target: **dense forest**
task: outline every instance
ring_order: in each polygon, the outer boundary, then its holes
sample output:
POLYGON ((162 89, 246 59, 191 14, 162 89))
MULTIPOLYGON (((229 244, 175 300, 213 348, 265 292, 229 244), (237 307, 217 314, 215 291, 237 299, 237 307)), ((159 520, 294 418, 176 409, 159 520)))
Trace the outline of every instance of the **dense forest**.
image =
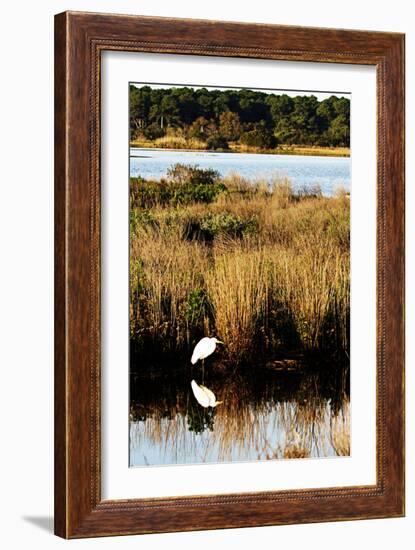
POLYGON ((130 85, 130 124, 131 140, 143 140, 163 144, 171 136, 199 144, 199 148, 227 150, 230 143, 237 143, 248 148, 271 149, 284 145, 336 147, 350 147, 350 102, 348 98, 332 96, 320 101, 314 96, 300 96, 292 97, 285 94, 276 94, 246 89, 237 90, 231 89, 222 90, 202 88, 195 89, 188 87, 156 89, 146 86, 138 88, 134 85, 130 85))

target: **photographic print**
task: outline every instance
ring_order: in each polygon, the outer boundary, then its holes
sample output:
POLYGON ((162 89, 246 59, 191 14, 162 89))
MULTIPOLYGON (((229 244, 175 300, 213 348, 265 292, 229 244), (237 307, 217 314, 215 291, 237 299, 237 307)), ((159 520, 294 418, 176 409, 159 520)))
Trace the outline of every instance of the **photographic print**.
POLYGON ((398 517, 405 515, 404 367, 404 99, 405 35, 373 31, 74 12, 55 15, 55 206, 54 455, 55 533, 63 539, 398 517))
POLYGON ((221 88, 190 85, 131 83, 129 88, 130 236, 130 383, 129 454, 131 467, 289 459, 316 459, 350 455, 350 372, 349 351, 350 297, 350 94, 338 92, 221 88))

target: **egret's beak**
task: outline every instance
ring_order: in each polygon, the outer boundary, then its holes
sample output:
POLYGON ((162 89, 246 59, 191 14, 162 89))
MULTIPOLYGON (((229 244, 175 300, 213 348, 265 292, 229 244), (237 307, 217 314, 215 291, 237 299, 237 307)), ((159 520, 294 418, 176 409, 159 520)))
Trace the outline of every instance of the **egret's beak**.
POLYGON ((223 344, 224 344, 224 342, 219 340, 216 340, 216 343, 223 344))

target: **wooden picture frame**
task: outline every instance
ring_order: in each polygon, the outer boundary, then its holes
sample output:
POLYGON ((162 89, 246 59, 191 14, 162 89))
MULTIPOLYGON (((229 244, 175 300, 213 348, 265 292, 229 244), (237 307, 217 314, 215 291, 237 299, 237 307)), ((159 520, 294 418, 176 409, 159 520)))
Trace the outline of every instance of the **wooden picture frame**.
POLYGON ((117 15, 65 12, 55 17, 55 534, 65 538, 72 538, 345 520, 404 516, 404 34, 389 33, 117 15), (377 480, 375 485, 222 495, 101 501, 100 287, 100 57, 104 50, 167 53, 371 65, 377 70, 377 307, 376 448, 377 480))

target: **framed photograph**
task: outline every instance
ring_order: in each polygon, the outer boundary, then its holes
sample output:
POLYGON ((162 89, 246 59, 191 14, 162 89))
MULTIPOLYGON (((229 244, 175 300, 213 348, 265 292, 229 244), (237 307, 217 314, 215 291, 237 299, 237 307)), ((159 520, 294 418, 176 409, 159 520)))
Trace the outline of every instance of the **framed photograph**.
POLYGON ((55 533, 70 538, 404 516, 404 34, 100 14, 65 12, 55 17, 55 533))

